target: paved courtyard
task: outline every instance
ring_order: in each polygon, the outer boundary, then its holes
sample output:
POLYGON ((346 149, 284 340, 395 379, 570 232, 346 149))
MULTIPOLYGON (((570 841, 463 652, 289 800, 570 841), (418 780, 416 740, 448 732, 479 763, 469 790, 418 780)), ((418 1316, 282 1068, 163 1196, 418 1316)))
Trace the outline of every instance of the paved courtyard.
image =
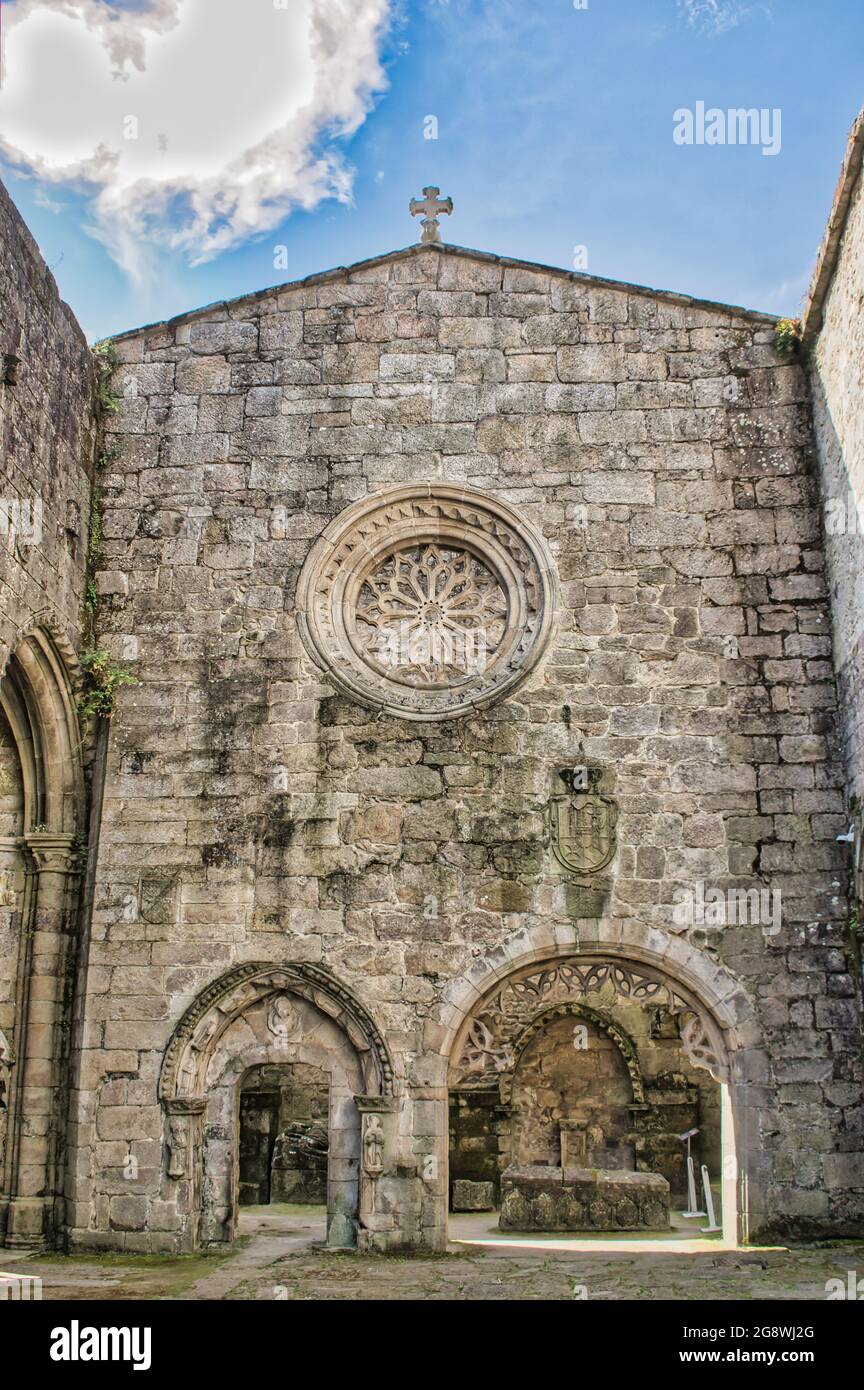
POLYGON ((361 1256, 322 1250, 323 1212, 319 1207, 247 1208, 241 1219, 241 1235, 228 1256, 142 1257, 112 1255, 85 1257, 51 1255, 18 1259, 6 1250, 4 1268, 42 1277, 45 1300, 129 1299, 332 1300, 641 1300, 825 1300, 827 1279, 847 1280, 850 1269, 864 1277, 864 1242, 836 1242, 817 1246, 729 1249, 717 1238, 701 1238, 674 1228, 669 1236, 651 1240, 616 1237, 502 1237, 488 1216, 453 1217, 449 1253, 433 1256, 361 1256))

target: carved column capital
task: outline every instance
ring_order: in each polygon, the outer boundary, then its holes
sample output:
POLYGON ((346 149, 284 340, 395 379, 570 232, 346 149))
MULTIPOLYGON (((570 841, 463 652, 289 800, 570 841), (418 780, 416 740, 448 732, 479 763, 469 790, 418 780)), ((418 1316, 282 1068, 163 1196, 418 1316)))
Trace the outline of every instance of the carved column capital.
POLYGON ((398 1103, 397 1098, 393 1096, 367 1095, 354 1095, 354 1101, 361 1114, 388 1114, 396 1111, 398 1103))
POLYGON ((23 840, 29 853, 34 869, 40 873, 55 873, 65 875, 80 873, 81 869, 79 864, 75 837, 70 834, 42 831, 30 831, 23 836, 23 840))
POLYGON ((163 1101, 163 1106, 167 1114, 189 1116, 202 1114, 206 1108, 206 1097, 174 1097, 163 1101))

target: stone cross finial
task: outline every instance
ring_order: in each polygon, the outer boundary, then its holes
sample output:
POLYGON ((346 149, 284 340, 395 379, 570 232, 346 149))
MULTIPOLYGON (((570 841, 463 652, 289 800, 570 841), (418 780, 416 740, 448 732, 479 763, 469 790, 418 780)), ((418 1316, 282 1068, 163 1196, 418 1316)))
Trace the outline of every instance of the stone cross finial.
POLYGON ((452 214, 453 202, 451 198, 439 199, 440 188, 433 186, 423 188, 424 199, 412 199, 408 205, 412 216, 423 214, 421 243, 433 243, 441 241, 438 218, 441 213, 452 214))

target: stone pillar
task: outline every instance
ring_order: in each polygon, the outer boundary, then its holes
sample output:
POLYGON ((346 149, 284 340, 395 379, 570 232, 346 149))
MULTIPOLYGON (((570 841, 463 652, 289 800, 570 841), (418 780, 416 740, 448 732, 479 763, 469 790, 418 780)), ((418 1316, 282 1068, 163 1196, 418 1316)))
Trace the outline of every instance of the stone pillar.
MULTIPOLYGON (((162 1200, 159 1204, 159 1216, 150 1215, 151 1230, 171 1233, 170 1245, 176 1240, 182 1250, 188 1252, 197 1249, 200 1238, 210 1245, 219 1243, 217 1234, 211 1226, 203 1233, 199 1228, 201 1217, 200 1206, 202 1142, 202 1123, 207 1101, 199 1097, 174 1097, 164 1102, 164 1177, 161 1184, 162 1200)), ((222 1214, 224 1220, 230 1220, 230 1206, 222 1214)), ((219 1234, 226 1239, 224 1225, 219 1234)), ((227 1239, 233 1238, 233 1229, 227 1239)))
POLYGON ((5 1231, 9 1204, 9 1200, 6 1194, 5 1179, 7 1144, 10 1129, 9 1122, 12 1097, 12 1068, 14 1060, 4 1034, 0 1030, 0 1244, 2 1244, 5 1231))
POLYGON ((395 1131, 397 1103, 394 1097, 359 1095, 354 1097, 354 1103, 361 1116, 359 1194, 357 1245, 360 1250, 379 1250, 387 1248, 397 1227, 396 1210, 389 1191, 393 1173, 397 1137, 395 1131))
POLYGON ((721 1087, 721 1191, 723 1238, 729 1244, 738 1244, 743 1234, 739 1231, 738 1212, 738 1183, 737 1162, 735 1146, 734 1117, 729 1084, 723 1083, 721 1087))
POLYGON ((447 1241, 449 1135, 449 1094, 445 1084, 413 1087, 409 1101, 411 1119, 410 1134, 416 1166, 412 1194, 406 1191, 403 1199, 407 1210, 414 1206, 414 1227, 410 1232, 406 1222, 404 1227, 406 1243, 421 1249, 445 1250, 447 1241))
MULTIPOLYGON (((9 1177, 11 1166, 12 1138, 15 1128, 15 1052, 12 1042, 19 1034, 18 1018, 21 965, 25 933, 18 927, 17 959, 10 953, 6 958, 8 973, 4 970, 0 986, 0 1247, 4 1242, 8 1206, 9 1177)), ((21 913, 24 895, 21 890, 21 842, 18 837, 0 837, 0 909, 21 913)))
POLYGON ((327 1246, 334 1249, 352 1248, 356 1245, 359 1197, 360 1140, 356 1106, 352 1095, 346 1084, 339 1082, 333 1073, 331 1080, 328 1132, 329 1138, 327 1193, 327 1246))
POLYGON ((58 1158, 65 1105, 63 1012, 67 999, 67 971, 70 959, 70 925, 74 923, 79 871, 71 835, 34 831, 23 837, 30 859, 28 874, 34 880, 31 893, 32 910, 24 927, 30 937, 26 1002, 19 1048, 18 1104, 5 1243, 11 1247, 42 1249, 53 1243, 57 1225, 56 1205, 60 1197, 58 1158))
POLYGON ((560 1165, 562 1169, 587 1167, 587 1123, 583 1121, 562 1120, 559 1124, 561 1161, 560 1165))

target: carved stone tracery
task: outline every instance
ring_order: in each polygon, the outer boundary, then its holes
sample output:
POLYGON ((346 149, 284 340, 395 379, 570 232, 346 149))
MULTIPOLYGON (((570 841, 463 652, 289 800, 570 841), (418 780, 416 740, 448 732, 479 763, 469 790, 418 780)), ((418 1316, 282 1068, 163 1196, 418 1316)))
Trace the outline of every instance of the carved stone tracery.
POLYGON ((373 668, 416 686, 435 686, 443 682, 455 685, 480 672, 494 659, 506 629, 508 606, 506 594, 497 576, 476 556, 466 549, 429 544, 400 546, 382 560, 365 579, 359 595, 355 617, 360 652, 373 668))
POLYGON ((541 656, 551 633, 557 590, 554 565, 542 536, 509 505, 470 489, 441 484, 418 484, 376 493, 337 516, 311 548, 297 584, 297 628, 310 655, 344 693, 374 707, 411 719, 427 720, 462 716, 499 698, 526 677, 541 656))
POLYGON ((531 1026, 560 1011, 553 1006, 566 1005, 611 985, 619 997, 641 1004, 650 1002, 663 1003, 671 1015, 681 1017, 681 1044, 692 1066, 708 1070, 717 1080, 727 1080, 722 1044, 716 1025, 695 1002, 659 973, 647 967, 626 966, 615 960, 577 959, 562 962, 503 983, 469 1021, 456 1072, 460 1084, 487 1083, 513 1070, 517 1051, 531 1026))

